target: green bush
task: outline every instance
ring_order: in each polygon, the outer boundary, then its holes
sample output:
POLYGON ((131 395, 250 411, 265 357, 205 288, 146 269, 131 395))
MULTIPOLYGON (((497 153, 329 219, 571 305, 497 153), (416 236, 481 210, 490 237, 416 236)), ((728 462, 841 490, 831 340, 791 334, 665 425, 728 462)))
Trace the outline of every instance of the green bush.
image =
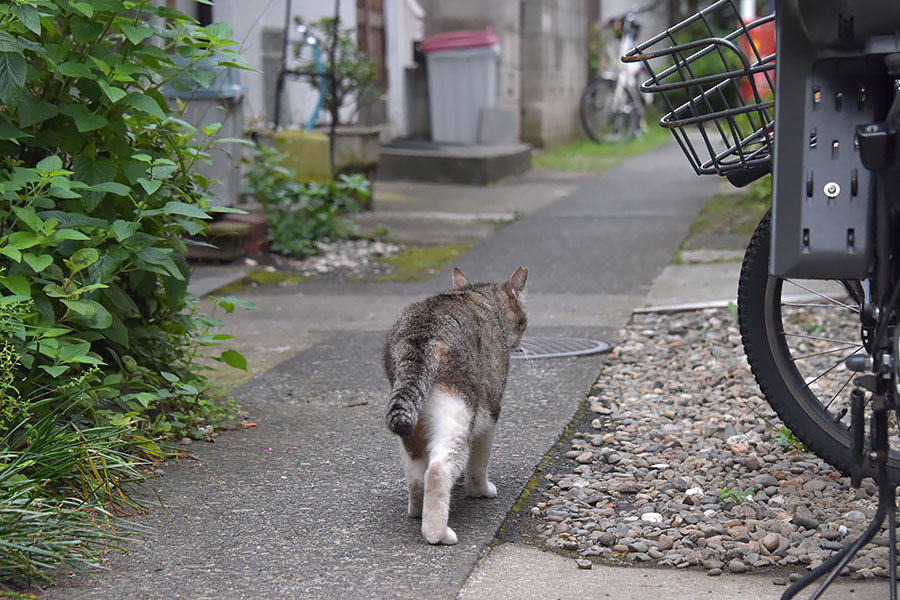
MULTIPOLYGON (((161 90, 210 85, 214 75, 208 65, 241 66, 225 23, 201 27, 184 15, 146 0, 16 0, 0 4, 0 578, 39 578, 56 565, 72 567, 99 559, 108 543, 117 541, 122 525, 111 517, 124 505, 133 507, 127 484, 139 480, 137 451, 147 456, 162 456, 161 436, 204 436, 230 416, 232 407, 211 401, 203 369, 197 363, 200 349, 228 338, 210 332, 219 322, 198 312, 196 300, 188 296, 184 238, 201 233, 212 212, 226 210, 209 205, 205 190, 209 182, 194 167, 210 159, 207 151, 215 142, 216 125, 197 132, 166 103, 161 90)), ((225 350, 217 359, 236 366, 246 366, 240 354, 225 350)), ((235 303, 226 299, 217 302, 224 310, 234 310, 235 303)))
POLYGON ((211 212, 224 210, 209 205, 205 192, 208 181, 193 167, 209 159, 206 150, 215 141, 186 124, 168 106, 161 92, 166 86, 208 85, 214 76, 205 64, 240 65, 226 24, 199 27, 186 16, 144 0, 17 0, 0 8, 0 128, 0 305, 27 302, 28 308, 10 334, 18 362, 12 371, 18 397, 26 399, 91 366, 100 366, 112 386, 106 397, 97 394, 95 416, 118 424, 140 419, 147 434, 198 434, 206 418, 195 413, 207 383, 191 364, 190 349, 210 324, 197 314, 186 292, 188 275, 183 237, 202 232, 211 212))
POLYGON ((246 191, 254 196, 264 207, 267 217, 267 227, 272 250, 288 256, 307 257, 317 253, 316 242, 328 238, 344 238, 354 233, 354 224, 344 215, 359 212, 361 203, 371 194, 369 181, 361 174, 339 175, 338 179, 320 183, 301 183, 297 181, 294 171, 282 165, 282 155, 275 149, 260 145, 253 153, 253 161, 245 176, 246 191))

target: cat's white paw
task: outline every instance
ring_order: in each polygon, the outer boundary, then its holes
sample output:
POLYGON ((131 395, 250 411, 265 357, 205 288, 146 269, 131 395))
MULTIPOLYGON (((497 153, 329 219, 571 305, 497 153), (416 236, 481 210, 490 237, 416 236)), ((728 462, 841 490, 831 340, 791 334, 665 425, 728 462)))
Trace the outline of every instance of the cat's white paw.
POLYGON ((453 530, 448 527, 444 527, 442 532, 437 531, 437 532, 426 531, 427 528, 423 525, 422 531, 423 535, 428 543, 431 544, 455 545, 457 542, 457 536, 453 530))
POLYGON ((480 498, 497 498, 497 487, 491 482, 486 480, 483 484, 479 485, 467 481, 466 490, 469 496, 480 498))

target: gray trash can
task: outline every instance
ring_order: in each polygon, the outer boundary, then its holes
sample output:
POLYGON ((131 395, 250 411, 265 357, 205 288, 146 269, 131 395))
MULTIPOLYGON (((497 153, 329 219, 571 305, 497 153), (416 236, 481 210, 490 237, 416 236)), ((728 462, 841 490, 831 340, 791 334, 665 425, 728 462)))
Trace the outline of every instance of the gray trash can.
POLYGON ((422 42, 422 49, 427 61, 430 118, 432 141, 445 143, 476 144, 479 136, 479 121, 481 109, 493 107, 496 99, 496 69, 499 46, 493 32, 489 28, 484 31, 457 31, 435 35, 422 42))
MULTIPOLYGON (((186 104, 182 118, 198 129, 197 141, 202 142, 205 138, 202 127, 215 123, 222 123, 221 127, 215 136, 219 138, 242 138, 244 130, 242 110, 242 100, 247 88, 240 84, 239 71, 235 68, 218 66, 214 60, 200 61, 197 66, 214 71, 215 75, 209 87, 201 87, 191 80, 179 80, 163 88, 163 96, 171 100, 178 99, 186 104)), ((243 149, 241 144, 235 143, 213 144, 209 151, 213 164, 197 162, 195 168, 206 177, 212 180, 209 189, 213 204, 223 206, 236 206, 241 187, 240 157, 243 149)))

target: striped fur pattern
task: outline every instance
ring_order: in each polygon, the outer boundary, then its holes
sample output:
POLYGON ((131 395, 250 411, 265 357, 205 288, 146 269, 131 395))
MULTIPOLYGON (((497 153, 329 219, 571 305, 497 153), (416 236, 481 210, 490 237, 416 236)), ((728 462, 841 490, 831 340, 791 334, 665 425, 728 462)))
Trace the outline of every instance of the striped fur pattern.
POLYGON ((455 268, 452 275, 453 289, 408 306, 387 336, 383 357, 386 372, 392 388, 388 400, 387 427, 400 437, 409 493, 409 515, 423 518, 422 534, 429 543, 456 544, 456 534, 447 526, 450 490, 455 480, 465 472, 466 491, 476 497, 496 497, 496 488, 487 478, 487 464, 508 374, 510 350, 518 346, 527 324, 524 299, 527 268, 519 267, 506 282, 470 284, 460 270, 455 268))

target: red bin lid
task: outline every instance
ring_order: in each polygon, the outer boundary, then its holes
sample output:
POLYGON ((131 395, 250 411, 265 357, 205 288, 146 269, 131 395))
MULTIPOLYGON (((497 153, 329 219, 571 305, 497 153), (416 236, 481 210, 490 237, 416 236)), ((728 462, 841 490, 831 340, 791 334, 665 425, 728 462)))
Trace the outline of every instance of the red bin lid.
POLYGON ((449 50, 458 50, 497 45, 497 38, 490 27, 482 31, 456 31, 439 34, 430 37, 423 41, 421 48, 424 53, 449 50))

